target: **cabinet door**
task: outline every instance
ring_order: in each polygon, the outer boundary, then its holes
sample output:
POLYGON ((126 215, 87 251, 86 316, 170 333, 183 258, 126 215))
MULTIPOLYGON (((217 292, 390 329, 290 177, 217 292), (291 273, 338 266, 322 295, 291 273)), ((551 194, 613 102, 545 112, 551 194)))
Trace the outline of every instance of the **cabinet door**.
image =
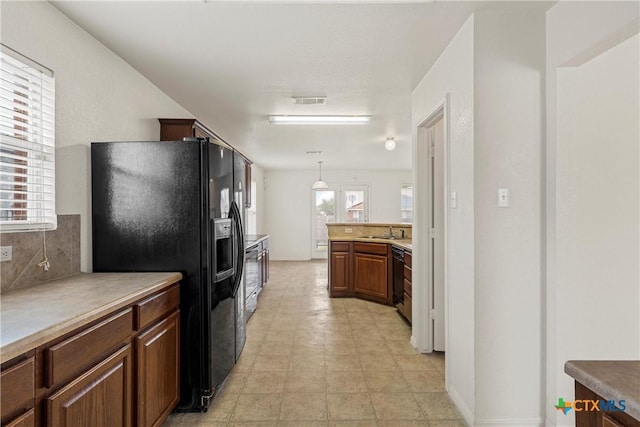
POLYGON ((358 296, 386 303, 389 301, 388 282, 388 260, 386 256, 356 253, 354 254, 354 293, 358 296))
POLYGON ((343 296, 351 296, 351 292, 349 280, 349 252, 333 252, 332 250, 330 258, 330 297, 343 296))
POLYGON ((138 427, 155 426, 160 425, 178 402, 179 398, 179 314, 177 310, 166 319, 160 322, 136 338, 137 384, 136 418, 138 427))
POLYGON ((6 427, 35 427, 35 412, 33 408, 26 413, 18 417, 6 424, 2 424, 6 427))
POLYGON ((179 141, 186 137, 190 137, 197 136, 194 129, 195 119, 167 119, 159 118, 160 126, 160 141, 179 141))
POLYGON ((131 344, 127 345, 64 387, 46 400, 46 406, 47 426, 66 426, 71 427, 84 426, 101 427, 132 426, 132 392, 133 388, 132 367, 132 351, 131 344))

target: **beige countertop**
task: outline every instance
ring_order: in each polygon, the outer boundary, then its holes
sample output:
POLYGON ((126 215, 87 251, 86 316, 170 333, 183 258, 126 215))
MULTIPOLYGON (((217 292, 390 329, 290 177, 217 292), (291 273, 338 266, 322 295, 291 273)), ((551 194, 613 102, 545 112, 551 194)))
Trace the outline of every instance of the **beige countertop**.
POLYGON ((565 372, 577 381, 605 399, 614 401, 625 400, 625 413, 640 421, 640 361, 568 361, 565 365, 565 372))
POLYGON ((336 237, 328 239, 331 241, 353 241, 373 243, 382 243, 391 244, 406 250, 412 251, 412 239, 394 239, 380 238, 358 237, 336 237))
POLYGON ((0 296, 0 364, 95 320, 113 311, 129 305, 135 301, 165 288, 182 279, 181 273, 98 273, 88 274, 84 273, 75 276, 5 293, 0 296))

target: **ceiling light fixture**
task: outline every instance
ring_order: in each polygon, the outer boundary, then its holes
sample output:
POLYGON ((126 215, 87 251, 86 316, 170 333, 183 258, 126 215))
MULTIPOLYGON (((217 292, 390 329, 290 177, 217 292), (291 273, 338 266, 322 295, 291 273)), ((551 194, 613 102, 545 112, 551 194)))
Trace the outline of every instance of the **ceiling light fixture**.
POLYGON ((387 137, 386 141, 384 145, 386 150, 391 151, 395 149, 396 145, 395 140, 394 142, 394 137, 387 137))
POLYGON ((369 124, 371 120, 371 116, 366 116, 328 115, 324 116, 290 115, 270 115, 268 118, 270 124, 295 125, 360 125, 369 124))
POLYGON ((329 188, 328 183, 322 180, 321 169, 322 161, 318 161, 319 167, 319 179, 313 183, 312 188, 314 190, 323 190, 329 188))

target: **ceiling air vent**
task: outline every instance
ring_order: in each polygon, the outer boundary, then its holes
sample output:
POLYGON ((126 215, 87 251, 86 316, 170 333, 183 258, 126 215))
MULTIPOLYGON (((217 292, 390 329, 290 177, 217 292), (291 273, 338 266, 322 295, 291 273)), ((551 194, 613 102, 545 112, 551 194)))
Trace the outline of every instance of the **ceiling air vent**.
POLYGON ((298 105, 323 105, 327 103, 327 97, 320 97, 314 96, 316 97, 292 97, 292 100, 293 104, 298 105))

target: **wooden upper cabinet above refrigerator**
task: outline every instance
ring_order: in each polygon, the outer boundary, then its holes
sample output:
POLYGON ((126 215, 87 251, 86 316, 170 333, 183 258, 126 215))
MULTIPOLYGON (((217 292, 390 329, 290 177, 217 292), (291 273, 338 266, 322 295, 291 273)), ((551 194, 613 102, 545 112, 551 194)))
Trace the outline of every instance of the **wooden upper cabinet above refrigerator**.
POLYGON ((210 141, 227 147, 233 149, 235 153, 241 156, 244 162, 245 187, 244 192, 245 196, 244 201, 245 207, 251 208, 251 169, 252 161, 217 135, 205 125, 194 119, 159 118, 160 126, 160 141, 179 141, 186 137, 209 138, 210 141))

